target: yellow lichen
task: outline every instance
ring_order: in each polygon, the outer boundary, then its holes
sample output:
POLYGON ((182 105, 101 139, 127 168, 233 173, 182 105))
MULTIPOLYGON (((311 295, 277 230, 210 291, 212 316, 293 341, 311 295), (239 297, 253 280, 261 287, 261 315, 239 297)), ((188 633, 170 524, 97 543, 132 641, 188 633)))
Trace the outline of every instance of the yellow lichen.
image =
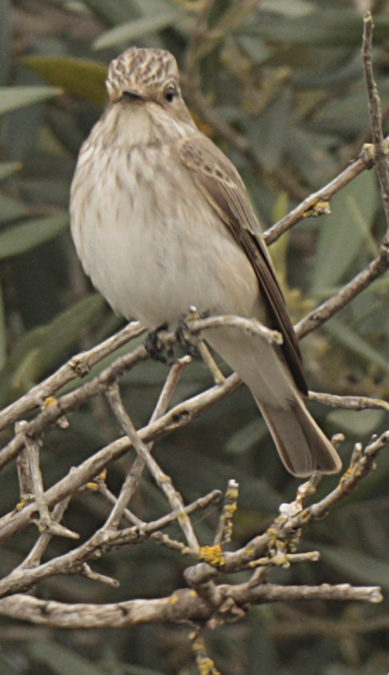
POLYGON ((100 489, 100 485, 105 483, 105 482, 107 475, 107 469, 105 469, 92 481, 88 482, 85 486, 85 488, 91 491, 97 491, 100 489))
POLYGON ((323 214, 327 215, 331 214, 330 202, 325 200, 319 200, 305 211, 303 215, 304 218, 311 217, 317 217, 323 214))
POLYGON ((200 559, 205 561, 212 565, 217 567, 224 566, 225 560, 221 546, 217 545, 215 546, 205 546, 201 547, 200 552, 200 559))
POLYGON ((43 406, 43 408, 48 408, 53 406, 57 404, 58 401, 56 397, 52 396, 48 396, 44 401, 43 406))
POLYGON ((33 495, 31 494, 27 494, 29 495, 23 495, 18 503, 16 504, 15 509, 16 511, 20 511, 29 503, 33 500, 33 495))

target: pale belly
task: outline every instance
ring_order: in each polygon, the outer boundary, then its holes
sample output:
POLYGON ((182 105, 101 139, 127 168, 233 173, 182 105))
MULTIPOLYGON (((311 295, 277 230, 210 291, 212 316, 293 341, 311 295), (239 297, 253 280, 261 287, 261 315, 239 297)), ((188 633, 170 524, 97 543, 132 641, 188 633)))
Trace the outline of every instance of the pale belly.
POLYGON ((211 209, 205 199, 188 178, 175 185, 168 170, 159 173, 157 193, 154 182, 144 177, 141 185, 133 186, 128 181, 120 186, 113 172, 108 170, 98 182, 92 167, 81 178, 88 183, 83 186, 89 195, 88 208, 82 208, 73 199, 72 210, 72 231, 78 253, 87 274, 112 307, 128 319, 137 319, 152 329, 165 322, 174 323, 194 306, 202 313, 258 316, 258 283, 249 260, 230 235, 226 227, 211 209))

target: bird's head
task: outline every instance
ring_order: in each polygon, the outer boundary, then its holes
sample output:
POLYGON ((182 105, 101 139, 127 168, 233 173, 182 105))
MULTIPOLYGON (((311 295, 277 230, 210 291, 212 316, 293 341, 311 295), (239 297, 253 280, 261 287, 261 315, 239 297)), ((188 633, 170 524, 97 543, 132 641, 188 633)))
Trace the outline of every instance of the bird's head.
POLYGON ((166 107, 173 107, 177 102, 182 101, 177 63, 172 54, 164 50, 131 47, 110 63, 106 84, 110 102, 117 103, 141 105, 142 103, 152 101, 166 107))

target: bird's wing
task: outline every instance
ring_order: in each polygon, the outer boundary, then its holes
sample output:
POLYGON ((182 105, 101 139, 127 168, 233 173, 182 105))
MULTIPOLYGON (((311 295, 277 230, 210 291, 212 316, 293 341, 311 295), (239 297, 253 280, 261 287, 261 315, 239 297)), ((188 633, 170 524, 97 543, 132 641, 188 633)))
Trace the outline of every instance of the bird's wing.
POLYGON ((234 238, 245 252, 253 267, 274 328, 280 331, 283 336, 283 352, 298 389, 306 396, 307 390, 298 343, 287 309, 284 297, 276 277, 271 259, 262 237, 260 227, 242 180, 235 168, 229 160, 207 137, 200 133, 179 141, 177 147, 180 159, 211 206, 228 228, 234 238))

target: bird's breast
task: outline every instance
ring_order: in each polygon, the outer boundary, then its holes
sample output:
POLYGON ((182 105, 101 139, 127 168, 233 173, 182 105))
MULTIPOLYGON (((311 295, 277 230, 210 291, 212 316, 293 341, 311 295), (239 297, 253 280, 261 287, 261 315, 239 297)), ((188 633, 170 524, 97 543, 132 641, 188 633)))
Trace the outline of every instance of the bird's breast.
POLYGON ((78 254, 87 273, 98 290, 103 294, 114 309, 129 319, 135 318, 153 328, 166 321, 175 323, 193 304, 200 312, 229 313, 252 316, 258 303, 258 284, 250 262, 195 184, 187 171, 171 153, 168 146, 140 146, 125 149, 117 147, 97 152, 89 145, 81 155, 73 182, 71 204, 72 232, 78 254))

